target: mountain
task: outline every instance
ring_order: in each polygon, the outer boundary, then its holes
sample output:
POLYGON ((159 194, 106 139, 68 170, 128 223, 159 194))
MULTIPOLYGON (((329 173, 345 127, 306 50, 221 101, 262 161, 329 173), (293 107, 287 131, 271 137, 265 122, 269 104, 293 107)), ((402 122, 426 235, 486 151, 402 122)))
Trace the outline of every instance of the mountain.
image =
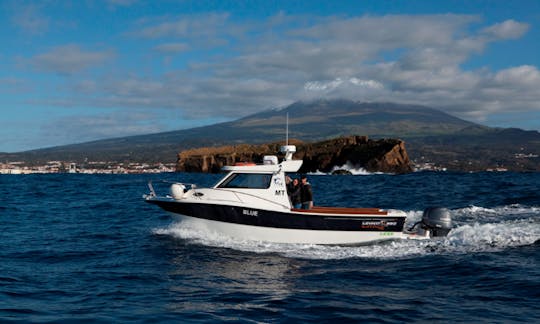
POLYGON ((281 110, 271 110, 249 116, 235 122, 236 127, 255 129, 273 128, 278 127, 282 134, 285 114, 289 113, 291 136, 309 139, 314 136, 318 139, 327 138, 340 135, 355 134, 368 135, 374 137, 413 137, 430 135, 451 134, 465 128, 479 125, 460 119, 445 113, 431 108, 415 105, 403 105, 391 103, 361 103, 345 100, 321 100, 312 102, 297 102, 281 110))
POLYGON ((173 162, 178 151, 189 148, 244 143, 263 143, 285 139, 286 114, 289 113, 289 137, 305 141, 322 140, 343 135, 357 134, 380 138, 389 137, 417 136, 439 134, 449 134, 474 124, 454 117, 439 111, 425 107, 387 103, 360 103, 344 100, 320 100, 311 102, 298 102, 282 109, 275 109, 255 114, 230 122, 183 130, 136 136, 116 138, 34 150, 12 154, 10 159, 15 159, 39 161, 60 160, 80 162, 87 158, 91 160, 140 161, 160 161, 173 162))
MULTIPOLYGON (((231 145, 243 143, 258 144, 285 140, 286 115, 289 115, 289 137, 309 142, 322 140, 347 135, 367 135, 372 138, 400 138, 406 140, 410 158, 422 162, 436 162, 444 166, 455 160, 462 161, 479 160, 475 153, 482 151, 485 155, 480 163, 496 166, 499 158, 510 163, 517 154, 538 154, 540 150, 540 133, 532 131, 492 128, 466 121, 429 107, 388 103, 364 103, 345 100, 319 100, 309 102, 297 102, 283 108, 264 111, 234 121, 184 130, 136 136, 116 138, 29 151, 18 153, 0 155, 0 160, 21 160, 36 163, 54 160, 81 162, 86 159, 92 161, 175 162, 177 153, 186 149, 211 146, 231 145)), ((535 169, 534 164, 526 162, 522 169, 535 169)))

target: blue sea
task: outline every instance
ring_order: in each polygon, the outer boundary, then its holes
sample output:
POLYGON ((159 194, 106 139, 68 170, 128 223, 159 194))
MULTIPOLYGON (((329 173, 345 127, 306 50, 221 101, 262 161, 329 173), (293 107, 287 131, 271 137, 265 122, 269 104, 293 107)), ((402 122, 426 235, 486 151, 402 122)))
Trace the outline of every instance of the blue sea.
POLYGON ((332 246, 298 245, 243 241, 206 232, 177 223, 156 206, 143 202, 148 180, 182 181, 207 186, 216 182, 220 176, 204 174, 112 175, 59 174, 41 175, 0 175, 0 322, 236 322, 243 323, 310 322, 398 323, 407 322, 478 323, 540 322, 540 173, 480 173, 421 172, 403 175, 376 174, 349 176, 310 175, 316 204, 403 209, 407 213, 411 223, 420 219, 424 207, 443 206, 450 208, 455 225, 447 238, 427 241, 395 241, 359 246, 332 246))

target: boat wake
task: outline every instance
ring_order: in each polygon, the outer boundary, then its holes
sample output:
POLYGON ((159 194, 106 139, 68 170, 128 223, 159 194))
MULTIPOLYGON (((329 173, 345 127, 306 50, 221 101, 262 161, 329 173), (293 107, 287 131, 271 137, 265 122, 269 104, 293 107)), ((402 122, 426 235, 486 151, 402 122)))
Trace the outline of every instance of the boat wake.
MULTIPOLYGON (((490 209, 473 206, 452 210, 451 213, 456 225, 447 237, 430 240, 398 240, 388 241, 359 246, 334 246, 303 244, 286 244, 252 241, 244 241, 222 235, 208 230, 188 221, 174 223, 165 228, 154 229, 153 233, 159 235, 165 235, 186 240, 191 244, 200 244, 208 246, 227 248, 256 253, 274 253, 293 258, 320 259, 341 259, 352 258, 385 259, 413 258, 436 254, 455 254, 497 252, 510 248, 534 244, 540 240, 540 207, 531 207, 520 205, 510 205, 490 209)), ((413 223, 421 219, 422 211, 408 211, 408 222, 413 223)))

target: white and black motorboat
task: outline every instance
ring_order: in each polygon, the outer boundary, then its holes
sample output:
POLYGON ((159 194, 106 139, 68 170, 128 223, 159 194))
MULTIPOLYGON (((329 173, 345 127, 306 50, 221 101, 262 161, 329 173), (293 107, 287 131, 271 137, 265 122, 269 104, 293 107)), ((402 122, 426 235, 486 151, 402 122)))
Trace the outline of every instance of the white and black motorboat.
POLYGON ((357 244, 390 239, 425 239, 437 236, 446 236, 452 227, 452 221, 448 210, 444 208, 429 208, 425 210, 422 220, 409 229, 405 229, 406 213, 399 210, 372 208, 354 208, 314 206, 310 209, 296 209, 292 206, 286 187, 286 173, 296 173, 302 165, 303 160, 292 160, 296 149, 294 145, 285 145, 280 150, 286 155, 280 163, 277 156, 265 156, 262 164, 244 163, 222 167, 229 173, 211 188, 199 188, 194 184, 172 183, 168 194, 164 196, 157 195, 151 182, 149 183, 150 193, 144 196, 146 202, 157 205, 183 220, 195 222, 206 230, 219 233, 236 239, 288 243, 327 244, 357 244))

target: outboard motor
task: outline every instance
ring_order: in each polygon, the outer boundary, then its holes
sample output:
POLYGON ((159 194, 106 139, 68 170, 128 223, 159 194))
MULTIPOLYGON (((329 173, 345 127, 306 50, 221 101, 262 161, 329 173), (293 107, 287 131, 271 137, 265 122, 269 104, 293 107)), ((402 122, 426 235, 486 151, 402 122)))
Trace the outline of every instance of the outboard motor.
POLYGON ((449 210, 447 208, 437 207, 431 207, 424 210, 421 222, 421 227, 426 230, 430 230, 430 237, 442 237, 447 236, 449 232, 452 228, 452 221, 449 210))

